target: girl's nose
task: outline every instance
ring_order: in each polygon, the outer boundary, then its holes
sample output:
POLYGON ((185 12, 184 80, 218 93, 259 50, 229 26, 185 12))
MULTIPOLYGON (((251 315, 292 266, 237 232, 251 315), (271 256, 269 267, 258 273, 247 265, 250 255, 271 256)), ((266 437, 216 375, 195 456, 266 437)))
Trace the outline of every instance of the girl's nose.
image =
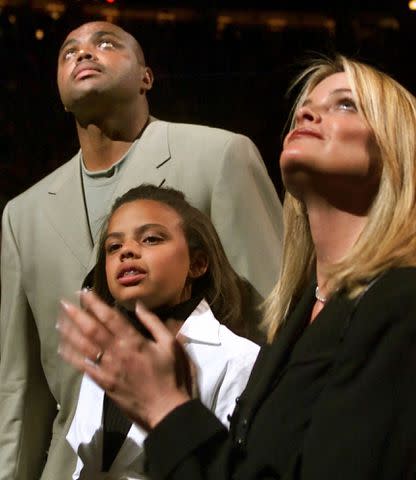
POLYGON ((120 252, 120 257, 122 261, 128 259, 135 258, 139 258, 140 256, 140 249, 136 242, 133 242, 129 241, 131 242, 126 242, 120 252))

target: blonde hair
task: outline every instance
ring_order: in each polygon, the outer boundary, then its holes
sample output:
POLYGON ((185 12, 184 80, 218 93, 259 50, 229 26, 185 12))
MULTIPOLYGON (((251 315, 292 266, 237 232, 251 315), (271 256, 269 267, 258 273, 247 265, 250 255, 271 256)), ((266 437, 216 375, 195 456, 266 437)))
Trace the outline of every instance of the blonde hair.
MULTIPOLYGON (((357 107, 369 125, 378 149, 380 180, 378 191, 368 213, 368 221, 353 247, 341 261, 331 267, 327 285, 330 291, 343 290, 353 299, 363 291, 370 280, 391 267, 416 266, 416 98, 395 80, 374 68, 339 55, 334 60, 322 59, 313 62, 295 81, 295 85, 305 82, 291 113, 291 128, 293 128, 295 113, 313 88, 325 78, 335 73, 346 72, 357 107)), ((315 263, 315 253, 305 206, 290 194, 286 192, 284 204, 285 229, 281 278, 265 302, 265 319, 263 323, 268 332, 268 341, 272 340, 298 300, 305 286, 310 280, 315 263)))

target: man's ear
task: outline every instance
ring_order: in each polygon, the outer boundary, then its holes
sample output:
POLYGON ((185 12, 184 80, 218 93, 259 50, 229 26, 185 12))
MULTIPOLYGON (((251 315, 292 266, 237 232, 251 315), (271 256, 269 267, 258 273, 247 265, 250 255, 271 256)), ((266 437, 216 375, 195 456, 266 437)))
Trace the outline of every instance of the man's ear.
POLYGON ((208 261, 208 257, 205 252, 201 251, 202 250, 198 250, 193 253, 189 270, 188 278, 192 279, 196 279, 204 275, 207 271, 209 262, 208 261))
POLYGON ((154 78, 151 68, 146 66, 147 67, 144 67, 142 79, 142 84, 143 90, 148 91, 151 89, 153 84, 154 78))

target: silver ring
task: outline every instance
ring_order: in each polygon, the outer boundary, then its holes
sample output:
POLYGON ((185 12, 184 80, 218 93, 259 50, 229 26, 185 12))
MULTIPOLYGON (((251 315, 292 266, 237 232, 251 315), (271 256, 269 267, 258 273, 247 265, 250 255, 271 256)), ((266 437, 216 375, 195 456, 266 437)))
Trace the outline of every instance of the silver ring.
POLYGON ((95 360, 92 362, 96 365, 98 365, 101 361, 104 354, 104 353, 101 349, 97 354, 95 360))

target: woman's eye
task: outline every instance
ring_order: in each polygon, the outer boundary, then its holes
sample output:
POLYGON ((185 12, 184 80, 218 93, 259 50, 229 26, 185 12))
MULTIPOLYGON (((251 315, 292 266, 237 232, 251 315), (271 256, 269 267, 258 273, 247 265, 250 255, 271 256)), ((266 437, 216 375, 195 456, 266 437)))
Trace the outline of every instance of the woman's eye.
POLYGON ((355 103, 352 99, 348 98, 344 98, 346 99, 342 99, 337 103, 337 107, 342 110, 353 111, 357 111, 357 108, 355 103))

